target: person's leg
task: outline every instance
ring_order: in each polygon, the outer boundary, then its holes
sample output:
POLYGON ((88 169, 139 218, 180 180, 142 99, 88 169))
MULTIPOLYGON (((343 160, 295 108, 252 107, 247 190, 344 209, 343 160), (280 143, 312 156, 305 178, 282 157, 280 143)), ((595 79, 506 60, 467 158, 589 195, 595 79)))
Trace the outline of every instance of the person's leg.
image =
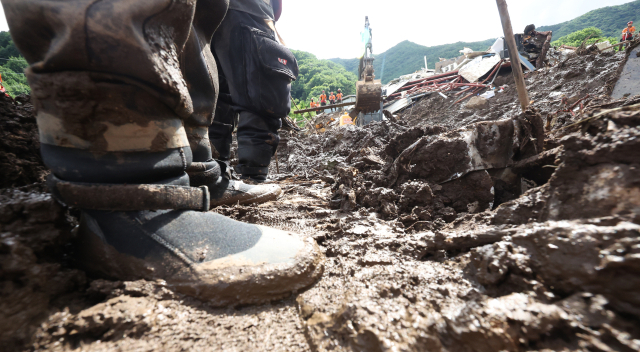
POLYGON ((209 135, 212 147, 216 150, 218 160, 228 165, 231 158, 231 147, 233 139, 232 135, 238 124, 238 114, 233 108, 228 84, 222 70, 219 70, 218 76, 220 83, 220 92, 212 124, 209 129, 209 135))
POLYGON ((321 255, 313 243, 280 231, 242 223, 208 212, 210 195, 206 187, 191 187, 187 173, 196 158, 205 160, 211 157, 201 132, 214 108, 218 89, 213 60, 206 46, 225 13, 228 1, 114 0, 108 1, 80 0, 72 1, 2 0, 14 41, 30 65, 27 74, 36 108, 43 161, 53 171, 47 182, 54 197, 83 211, 78 232, 79 260, 88 269, 121 280, 160 279, 182 292, 209 300, 216 305, 255 303, 281 297, 312 283, 322 271, 321 255))
POLYGON ((280 118, 287 116, 290 110, 290 82, 297 74, 297 64, 291 52, 277 43, 273 32, 264 21, 243 12, 230 10, 214 38, 213 45, 221 70, 227 78, 233 109, 239 113, 239 120, 237 136, 238 142, 238 165, 235 169, 245 178, 249 178, 259 182, 266 179, 271 158, 275 154, 279 140, 278 131, 281 126, 280 118), (236 65, 237 62, 243 62, 243 65, 236 65))
POLYGON ((238 114, 232 107, 228 84, 225 75, 220 71, 218 76, 219 80, 220 90, 219 98, 217 103, 213 122, 209 128, 209 134, 211 145, 215 150, 215 157, 220 168, 221 175, 214 184, 210 183, 203 183, 209 187, 211 194, 211 206, 242 204, 261 203, 274 200, 283 193, 281 188, 275 184, 269 185, 250 185, 242 182, 234 181, 231 176, 230 162, 231 154, 232 134, 238 123, 238 114))

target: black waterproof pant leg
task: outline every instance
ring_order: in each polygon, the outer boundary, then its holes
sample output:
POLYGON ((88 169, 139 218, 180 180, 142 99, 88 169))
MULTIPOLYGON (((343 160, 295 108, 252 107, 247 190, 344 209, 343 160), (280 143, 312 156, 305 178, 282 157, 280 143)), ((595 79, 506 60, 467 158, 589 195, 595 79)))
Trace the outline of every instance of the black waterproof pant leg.
POLYGON ((220 72, 219 76, 221 83, 221 97, 210 133, 211 144, 216 148, 222 161, 227 161, 230 156, 231 135, 236 125, 236 118, 239 114, 237 125, 238 153, 239 165, 235 168, 241 175, 261 179, 266 178, 271 158, 275 153, 279 142, 278 131, 282 125, 280 118, 286 116, 290 110, 290 83, 297 73, 297 63, 289 51, 275 43, 275 34, 263 20, 241 11, 230 10, 214 36, 212 47, 220 72), (296 73, 291 77, 278 71, 278 66, 274 71, 271 62, 282 64, 282 70, 288 72, 288 67, 296 66, 291 70, 296 73), (256 46, 256 40, 267 40, 271 50, 263 50, 261 45, 256 46), (272 94, 270 99, 264 99, 267 90, 272 94))

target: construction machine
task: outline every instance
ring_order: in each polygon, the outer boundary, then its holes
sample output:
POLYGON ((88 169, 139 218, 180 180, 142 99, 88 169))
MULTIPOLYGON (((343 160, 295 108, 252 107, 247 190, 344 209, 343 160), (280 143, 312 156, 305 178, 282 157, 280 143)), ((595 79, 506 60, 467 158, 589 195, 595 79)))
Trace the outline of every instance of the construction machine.
MULTIPOLYGON (((381 80, 376 80, 373 64, 374 60, 372 48, 372 32, 369 23, 368 15, 365 18, 365 27, 361 35, 364 52, 360 58, 358 82, 356 82, 356 97, 355 106, 349 115, 361 126, 372 121, 381 121, 383 115, 382 106, 383 104, 381 80)), ((355 103, 347 103, 323 106, 306 109, 299 109, 293 112, 299 114, 309 112, 349 106, 355 103)))
POLYGON ((356 100, 355 107, 349 115, 353 118, 357 117, 360 113, 365 114, 375 112, 381 110, 382 96, 382 87, 381 80, 375 80, 375 71, 373 65, 374 59, 372 51, 372 31, 370 27, 368 16, 365 16, 365 27, 361 37, 364 45, 364 53, 360 59, 359 70, 359 80, 356 84, 356 100))

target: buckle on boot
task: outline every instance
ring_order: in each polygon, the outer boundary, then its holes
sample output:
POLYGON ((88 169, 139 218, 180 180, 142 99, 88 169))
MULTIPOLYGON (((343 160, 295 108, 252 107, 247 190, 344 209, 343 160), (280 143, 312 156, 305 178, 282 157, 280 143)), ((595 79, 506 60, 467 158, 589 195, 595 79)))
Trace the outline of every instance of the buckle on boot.
POLYGON ((77 208, 94 210, 131 211, 156 210, 187 210, 208 211, 210 206, 210 194, 207 186, 194 187, 170 185, 140 184, 106 184, 71 182, 58 179, 55 175, 50 174, 47 179, 47 185, 54 197, 63 203, 77 208))

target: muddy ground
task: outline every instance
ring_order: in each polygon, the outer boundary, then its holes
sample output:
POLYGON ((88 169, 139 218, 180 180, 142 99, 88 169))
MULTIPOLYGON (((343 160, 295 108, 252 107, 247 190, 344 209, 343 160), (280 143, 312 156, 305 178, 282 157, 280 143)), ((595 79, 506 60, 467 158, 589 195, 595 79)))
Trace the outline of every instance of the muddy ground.
MULTIPOLYGON (((213 211, 244 221, 294 231, 313 237, 327 254, 325 274, 316 285, 289 298, 268 305, 219 309, 172 291, 158 282, 120 282, 89 276, 74 264, 73 231, 77 212, 55 203, 40 182, 44 171, 41 161, 30 159, 37 144, 35 125, 24 123, 20 132, 7 133, 8 145, 30 145, 30 152, 10 152, 35 164, 30 174, 17 167, 6 173, 11 180, 0 193, 0 342, 7 350, 88 351, 115 350, 400 351, 640 351, 640 115, 637 96, 615 101, 608 97, 625 57, 625 53, 567 57, 554 67, 530 74, 527 79, 535 110, 522 114, 517 106, 515 90, 511 86, 490 101, 487 109, 469 110, 463 105, 452 107, 438 96, 424 98, 393 121, 371 124, 363 128, 347 127, 284 138, 272 179, 284 189, 284 197, 274 202, 250 206, 220 207, 213 211), (439 155, 436 171, 455 167, 461 151, 445 143, 441 149, 428 149, 475 123, 496 120, 524 121, 522 125, 536 127, 535 118, 541 119, 544 138, 525 133, 507 168, 471 171, 452 181, 442 182, 426 172, 433 155, 439 155), (588 94, 592 98, 572 113, 564 111, 588 94), (589 122, 570 125, 590 116, 589 122)), ((1 100, 2 127, 27 105, 1 100)), ((499 84, 510 85, 507 73, 499 84)))

